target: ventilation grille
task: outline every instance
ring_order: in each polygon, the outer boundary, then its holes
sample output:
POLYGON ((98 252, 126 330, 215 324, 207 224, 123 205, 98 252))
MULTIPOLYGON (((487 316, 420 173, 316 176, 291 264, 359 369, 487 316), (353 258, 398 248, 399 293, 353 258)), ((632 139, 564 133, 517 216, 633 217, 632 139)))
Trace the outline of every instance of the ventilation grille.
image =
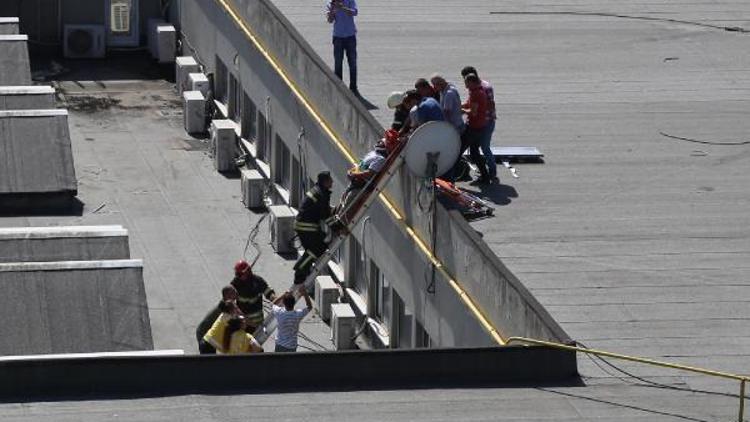
POLYGON ((126 32, 124 33, 130 32, 130 7, 129 2, 111 4, 111 31, 114 32, 126 32))

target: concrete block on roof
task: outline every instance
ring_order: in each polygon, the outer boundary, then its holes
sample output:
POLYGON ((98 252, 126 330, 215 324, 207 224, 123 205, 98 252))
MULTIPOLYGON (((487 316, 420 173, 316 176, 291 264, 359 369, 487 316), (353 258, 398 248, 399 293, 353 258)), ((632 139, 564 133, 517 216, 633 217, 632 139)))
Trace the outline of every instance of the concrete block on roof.
POLYGON ((11 35, 18 34, 19 30, 19 18, 15 17, 0 17, 0 35, 11 35))
POLYGON ((52 261, 130 259, 128 231, 121 226, 56 226, 54 227, 24 227, 0 228, 0 263, 25 262, 43 262, 52 261))
POLYGON ((0 35, 0 86, 15 85, 31 85, 31 77, 30 64, 28 52, 28 37, 24 35, 10 34, 12 35, 0 35))
POLYGON ((191 56, 181 56, 175 58, 176 80, 175 78, 178 95, 181 95, 183 91, 190 89, 188 85, 188 74, 193 73, 200 72, 200 67, 196 60, 191 56))
POLYGON ((202 93, 198 91, 183 91, 183 100, 184 110, 183 114, 184 120, 184 127, 187 133, 202 133, 206 131, 206 121, 205 110, 206 108, 205 99, 202 93))
POLYGON ((77 182, 74 168, 66 109, 51 109, 49 110, 24 110, 0 111, 0 195, 23 195, 61 193, 73 195, 77 194, 77 182))
POLYGON ((0 355, 23 355, 53 353, 78 353, 137 350, 153 350, 153 344, 143 279, 142 260, 105 260, 101 261, 76 261, 17 263, 0 263, 0 317, 4 323, 0 325, 0 355))
POLYGON ((21 110, 44 109, 51 109, 55 108, 55 90, 50 86, 0 86, 0 110, 21 110))

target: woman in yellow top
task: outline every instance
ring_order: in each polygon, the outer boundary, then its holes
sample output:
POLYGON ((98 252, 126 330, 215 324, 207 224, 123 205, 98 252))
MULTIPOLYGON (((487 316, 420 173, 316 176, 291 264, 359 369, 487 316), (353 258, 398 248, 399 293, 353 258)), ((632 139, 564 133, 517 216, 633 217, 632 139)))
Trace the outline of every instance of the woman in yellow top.
POLYGON ((255 340, 253 336, 246 332, 246 322, 244 316, 233 316, 228 322, 224 335, 222 347, 224 354, 238 354, 264 352, 262 346, 255 340))
POLYGON ((204 342, 209 344, 219 353, 224 353, 223 341, 228 323, 233 316, 241 314, 239 309, 234 301, 229 300, 227 301, 222 301, 218 307, 221 312, 203 338, 204 342))

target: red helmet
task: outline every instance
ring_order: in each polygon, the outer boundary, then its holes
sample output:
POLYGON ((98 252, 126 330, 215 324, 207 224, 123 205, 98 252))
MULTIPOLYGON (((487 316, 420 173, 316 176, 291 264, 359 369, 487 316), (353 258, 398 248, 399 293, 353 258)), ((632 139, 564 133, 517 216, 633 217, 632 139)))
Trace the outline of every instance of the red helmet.
POLYGON ((385 132, 384 142, 386 150, 390 153, 394 150, 399 143, 400 142, 399 137, 399 133, 393 129, 390 129, 385 132))
POLYGON ((244 260, 239 260, 234 266, 234 271, 236 276, 240 276, 251 270, 251 266, 248 262, 244 260))

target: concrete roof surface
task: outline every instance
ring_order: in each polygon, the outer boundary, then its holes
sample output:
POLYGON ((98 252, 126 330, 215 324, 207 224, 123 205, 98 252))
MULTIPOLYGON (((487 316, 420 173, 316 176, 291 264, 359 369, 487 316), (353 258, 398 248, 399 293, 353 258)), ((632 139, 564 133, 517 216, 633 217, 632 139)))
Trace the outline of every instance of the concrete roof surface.
MULTIPOLYGON (((239 178, 217 174, 208 153, 208 142, 188 136, 183 129, 181 102, 170 83, 163 80, 137 80, 126 78, 121 81, 63 81, 57 83, 69 111, 71 137, 79 183, 78 199, 83 202, 83 209, 70 215, 0 218, 0 227, 61 225, 120 225, 127 229, 132 259, 143 259, 143 276, 155 349, 182 349, 191 354, 197 352, 194 330, 206 313, 219 302, 221 288, 230 281, 234 262, 243 257, 249 232, 262 216, 245 209, 242 204, 239 178)), ((263 254, 254 269, 278 292, 290 287, 293 262, 275 254, 271 248, 265 219, 257 239, 263 254)), ((312 314, 302 324, 301 349, 332 349, 329 328, 312 314)), ((127 76, 129 69, 137 76, 144 72, 156 71, 144 60, 130 58, 130 68, 118 58, 111 62, 85 63, 86 71, 107 75, 115 65, 118 75, 127 76)), ((76 76, 76 61, 66 62, 76 76)), ((254 249, 248 248, 246 257, 254 258, 254 249)), ((266 342, 266 347, 273 350, 273 339, 266 342)))
MULTIPOLYGON (((635 3, 585 0, 571 3, 489 1, 441 2, 417 0, 409 2, 357 2, 359 91, 375 108, 371 112, 386 127, 393 116, 384 103, 390 91, 410 89, 416 79, 440 72, 466 96, 459 73, 463 66, 472 65, 494 85, 499 117, 493 146, 537 146, 545 155, 545 164, 518 164, 519 180, 500 167, 501 185, 465 188, 498 204, 495 216, 472 224, 502 261, 531 291, 572 338, 592 347, 746 374, 750 350, 750 327, 746 310, 750 295, 750 172, 750 119, 750 57, 746 54, 750 33, 724 30, 724 26, 750 28, 750 3, 723 1, 680 2, 656 0, 635 3)), ((321 4, 273 0, 325 61, 332 65, 331 31, 323 17, 321 4)), ((688 385, 722 385, 720 381, 631 364, 621 365, 633 373, 650 376, 677 376, 688 385)), ((612 377, 581 357, 581 372, 588 377, 612 377)), ((725 389, 736 393, 736 386, 722 382, 725 389)))

